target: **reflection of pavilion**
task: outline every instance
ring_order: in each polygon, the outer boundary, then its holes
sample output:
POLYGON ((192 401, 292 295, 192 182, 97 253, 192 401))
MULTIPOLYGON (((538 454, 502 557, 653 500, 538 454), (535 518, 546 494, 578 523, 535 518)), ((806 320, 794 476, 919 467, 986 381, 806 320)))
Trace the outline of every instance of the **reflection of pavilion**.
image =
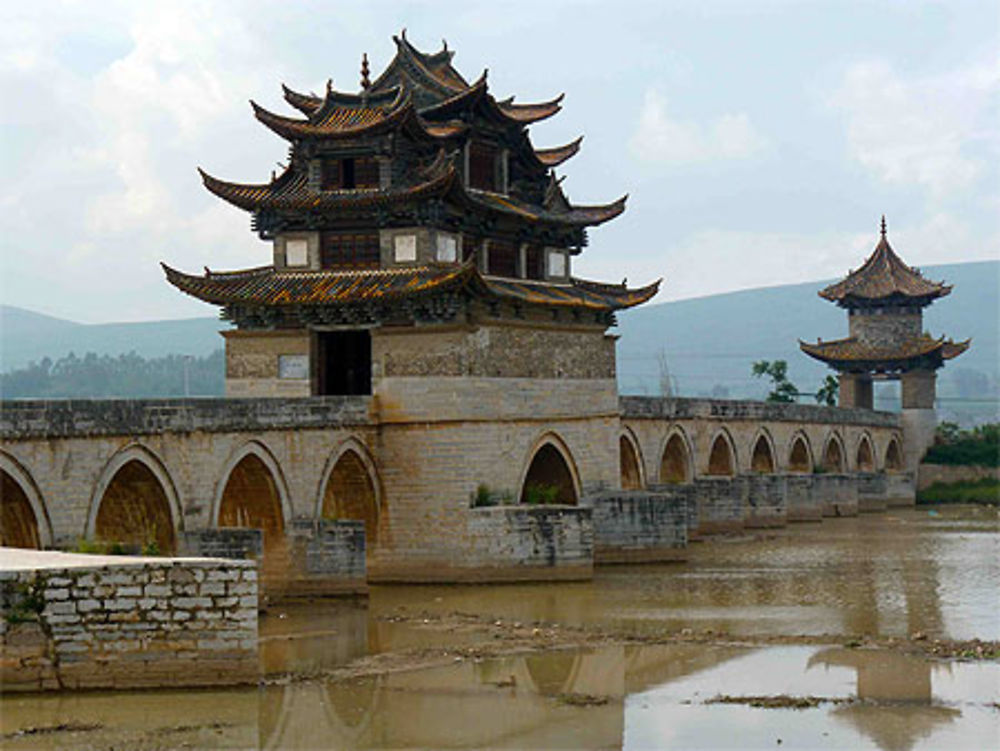
POLYGON ((924 659, 889 652, 832 648, 818 652, 809 659, 808 668, 817 665, 851 668, 857 674, 857 698, 877 703, 851 705, 835 708, 830 715, 852 725, 886 751, 909 751, 920 739, 928 737, 941 725, 949 723, 961 716, 961 712, 955 709, 932 705, 932 664, 924 659))

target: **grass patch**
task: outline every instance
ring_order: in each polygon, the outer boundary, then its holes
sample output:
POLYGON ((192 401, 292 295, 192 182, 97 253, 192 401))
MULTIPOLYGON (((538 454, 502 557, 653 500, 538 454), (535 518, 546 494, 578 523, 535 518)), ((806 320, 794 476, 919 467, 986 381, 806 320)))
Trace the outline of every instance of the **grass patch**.
POLYGON ((975 481, 961 481, 950 483, 935 482, 927 488, 918 491, 916 495, 916 504, 984 504, 995 505, 1000 504, 1000 481, 994 478, 983 478, 975 481))

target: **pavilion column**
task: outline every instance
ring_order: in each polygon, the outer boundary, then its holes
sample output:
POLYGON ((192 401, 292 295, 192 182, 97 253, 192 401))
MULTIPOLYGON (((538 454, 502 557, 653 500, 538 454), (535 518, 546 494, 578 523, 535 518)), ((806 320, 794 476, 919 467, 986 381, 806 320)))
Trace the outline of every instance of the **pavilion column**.
POLYGON ((936 373, 932 370, 913 370, 901 374, 901 395, 902 403, 901 420, 903 428, 903 451, 906 468, 913 471, 917 470, 921 459, 928 448, 933 442, 938 420, 934 409, 936 394, 936 373))
POLYGON ((873 389, 872 380, 870 374, 842 373, 838 375, 839 385, 839 407, 852 408, 873 409, 873 389))

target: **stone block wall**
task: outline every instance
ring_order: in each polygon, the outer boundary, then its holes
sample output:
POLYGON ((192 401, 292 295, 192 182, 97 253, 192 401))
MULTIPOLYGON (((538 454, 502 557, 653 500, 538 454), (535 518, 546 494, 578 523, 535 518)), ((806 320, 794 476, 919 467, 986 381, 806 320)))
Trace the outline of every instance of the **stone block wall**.
POLYGON ((821 521, 823 514, 823 501, 815 490, 815 476, 804 474, 791 474, 785 476, 787 518, 788 522, 821 521))
POLYGON ((914 473, 910 472, 886 473, 886 487, 885 494, 887 507, 904 507, 916 505, 916 491, 914 473))
POLYGON ((854 476, 845 474, 824 473, 812 475, 813 493, 814 497, 821 503, 824 517, 851 516, 856 516, 858 512, 858 489, 854 476))
POLYGON ((784 476, 773 474, 750 474, 738 478, 746 487, 746 500, 744 524, 745 528, 767 528, 784 526, 787 520, 786 487, 784 476))
POLYGON ((888 482, 886 473, 868 472, 857 472, 855 476, 857 491, 859 512, 875 512, 887 510, 887 498, 888 482))
POLYGON ((296 520, 288 530, 292 560, 286 579, 282 584, 286 596, 323 596, 367 593, 366 570, 366 548, 364 523, 360 521, 323 519, 315 522, 308 520, 296 520))
POLYGON ((619 563, 679 560, 683 558, 687 542, 688 515, 687 511, 688 501, 683 495, 666 492, 623 491, 599 496, 592 500, 595 563, 619 563))
POLYGON ((917 476, 917 490, 924 490, 936 482, 945 483, 952 483, 964 481, 975 481, 983 479, 994 479, 1000 481, 1000 467, 991 467, 964 465, 948 465, 924 463, 919 465, 917 476))
POLYGON ((62 560, 91 557, 51 553, 36 553, 56 562, 37 568, 0 571, 3 617, 0 621, 0 691, 9 692, 69 689, 108 689, 228 685, 256 682, 258 676, 257 653, 258 574, 253 562, 204 559, 132 559, 96 565, 71 561, 72 565, 62 566, 62 560))
POLYGON ((453 572, 454 578, 465 580, 503 581, 530 580, 583 580, 593 577, 594 535, 591 509, 561 506, 531 506, 519 505, 477 508, 471 509, 468 516, 469 547, 467 556, 452 565, 464 567, 464 572, 453 572))
POLYGON ((694 481, 699 523, 698 529, 700 534, 715 534, 741 531, 744 527, 745 486, 737 478, 721 477, 699 477, 694 481))

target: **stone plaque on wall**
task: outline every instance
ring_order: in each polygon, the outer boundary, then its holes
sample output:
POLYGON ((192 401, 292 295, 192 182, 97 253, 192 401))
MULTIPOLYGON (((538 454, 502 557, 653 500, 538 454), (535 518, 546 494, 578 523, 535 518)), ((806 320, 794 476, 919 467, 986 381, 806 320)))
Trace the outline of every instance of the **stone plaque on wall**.
POLYGON ((307 355, 290 355, 279 355, 278 360, 278 375, 280 379, 299 380, 307 379, 309 376, 309 359, 307 355))

